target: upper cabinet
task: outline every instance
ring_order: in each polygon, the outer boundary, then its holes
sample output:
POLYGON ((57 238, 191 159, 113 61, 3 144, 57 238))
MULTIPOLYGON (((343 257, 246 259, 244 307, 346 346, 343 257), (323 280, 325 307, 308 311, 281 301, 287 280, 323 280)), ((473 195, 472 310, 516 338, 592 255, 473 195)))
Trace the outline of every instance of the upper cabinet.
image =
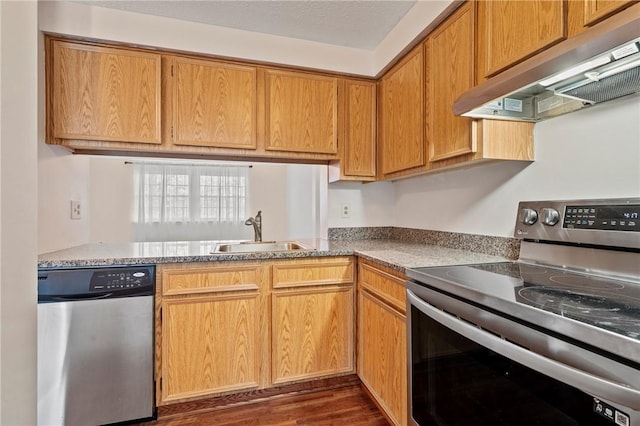
POLYGON ((594 25, 630 6, 638 3, 637 0, 571 0, 568 2, 569 12, 569 36, 576 35, 594 25))
POLYGON ((339 154, 340 160, 332 163, 329 172, 330 181, 343 180, 374 181, 376 176, 376 84, 372 81, 367 81, 344 79, 339 82, 339 112, 338 116, 339 134, 339 154))
POLYGON ((255 149, 257 130, 257 72, 255 67, 244 66, 171 56, 169 85, 172 98, 171 107, 171 135, 174 145, 183 145, 255 149))
POLYGON ((625 7, 637 2, 638 1, 622 0, 583 0, 584 6, 584 20, 583 22, 585 26, 590 26, 609 16, 625 7))
POLYGON ((471 153, 476 151, 476 140, 472 136, 471 118, 454 116, 451 108, 454 102, 460 95, 474 86, 475 78, 475 2, 467 2, 428 36, 425 43, 426 61, 426 138, 428 142, 430 162, 436 161, 471 153))
POLYGON ((161 55, 116 48, 109 48, 51 40, 47 81, 48 99, 47 103, 48 143, 58 143, 62 140, 89 139, 99 141, 122 141, 149 144, 161 144, 161 55))
POLYGON ((339 78, 319 73, 289 71, 204 57, 156 52, 136 48, 126 49, 90 41, 74 41, 46 36, 47 90, 47 143, 63 145, 77 153, 131 155, 156 155, 177 157, 266 161, 326 162, 338 159, 338 94, 339 78))
POLYGON ((478 76, 479 80, 495 75, 506 68, 531 56, 567 37, 567 2, 563 1, 535 0, 527 1, 478 1, 478 76))
POLYGON ((338 79, 334 77, 274 70, 267 70, 265 78, 266 92, 266 150, 332 154, 337 154, 337 141, 338 79))
POLYGON ((423 136, 424 128, 424 62, 422 46, 418 46, 382 77, 380 85, 379 128, 379 152, 381 159, 381 172, 383 177, 388 177, 393 173, 425 165, 425 148, 423 136))
POLYGON ((377 80, 215 58, 202 55, 120 46, 90 40, 73 40, 60 36, 46 36, 46 143, 62 145, 76 153, 289 162, 329 164, 329 181, 345 180, 364 181, 392 179, 490 160, 531 160, 531 126, 470 119, 452 115, 453 103, 473 87, 593 26, 595 32, 605 32, 618 21, 637 12, 637 0, 473 0, 452 3, 447 9, 448 16, 439 17, 425 30, 428 35, 377 80))

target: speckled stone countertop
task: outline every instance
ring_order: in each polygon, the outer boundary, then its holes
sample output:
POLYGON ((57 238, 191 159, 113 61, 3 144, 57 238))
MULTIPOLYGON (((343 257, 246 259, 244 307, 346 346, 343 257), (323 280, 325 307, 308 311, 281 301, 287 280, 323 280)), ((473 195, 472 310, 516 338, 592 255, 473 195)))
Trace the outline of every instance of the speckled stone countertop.
POLYGON ((349 255, 356 255, 376 262, 402 272, 409 268, 495 262, 509 260, 504 257, 420 243, 413 243, 394 240, 334 240, 316 239, 298 241, 310 250, 279 252, 242 253, 212 253, 218 241, 161 242, 153 243, 119 243, 89 244, 40 255, 38 261, 38 268, 52 268, 169 263, 262 260, 349 255))

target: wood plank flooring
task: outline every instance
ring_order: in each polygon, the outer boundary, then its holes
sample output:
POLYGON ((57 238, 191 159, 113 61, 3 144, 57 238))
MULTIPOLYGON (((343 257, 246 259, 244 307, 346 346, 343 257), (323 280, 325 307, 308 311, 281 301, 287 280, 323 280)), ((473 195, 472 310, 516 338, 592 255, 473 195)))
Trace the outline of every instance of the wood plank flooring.
POLYGON ((228 426, 264 426, 268 425, 293 426, 389 426, 388 422, 364 390, 360 384, 351 384, 343 387, 306 393, 274 397, 264 401, 251 403, 231 408, 218 408, 165 415, 160 411, 158 421, 146 423, 145 426, 166 426, 205 425, 228 426))

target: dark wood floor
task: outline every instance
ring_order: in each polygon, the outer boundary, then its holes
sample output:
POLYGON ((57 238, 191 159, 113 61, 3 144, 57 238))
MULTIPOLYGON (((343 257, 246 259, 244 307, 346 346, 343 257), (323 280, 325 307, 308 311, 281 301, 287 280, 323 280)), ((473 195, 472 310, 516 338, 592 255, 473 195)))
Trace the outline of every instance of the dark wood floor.
POLYGON ((389 426, 388 422, 359 384, 352 384, 344 387, 301 394, 271 398, 265 401, 252 403, 232 408, 221 408, 165 415, 160 412, 158 421, 144 424, 148 426, 187 425, 246 426, 258 425, 260 426, 269 425, 298 426, 302 425, 333 426, 389 426))

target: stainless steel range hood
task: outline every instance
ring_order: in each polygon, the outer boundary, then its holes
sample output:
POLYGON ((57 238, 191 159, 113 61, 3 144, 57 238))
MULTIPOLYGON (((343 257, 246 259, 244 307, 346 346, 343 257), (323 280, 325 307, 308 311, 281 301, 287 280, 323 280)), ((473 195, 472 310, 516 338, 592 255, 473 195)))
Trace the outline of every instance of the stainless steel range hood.
POLYGON ((484 118, 527 121, 539 121, 627 95, 640 92, 640 3, 577 36, 563 42, 532 58, 517 65, 462 95, 454 104, 454 114, 478 118, 484 118))

